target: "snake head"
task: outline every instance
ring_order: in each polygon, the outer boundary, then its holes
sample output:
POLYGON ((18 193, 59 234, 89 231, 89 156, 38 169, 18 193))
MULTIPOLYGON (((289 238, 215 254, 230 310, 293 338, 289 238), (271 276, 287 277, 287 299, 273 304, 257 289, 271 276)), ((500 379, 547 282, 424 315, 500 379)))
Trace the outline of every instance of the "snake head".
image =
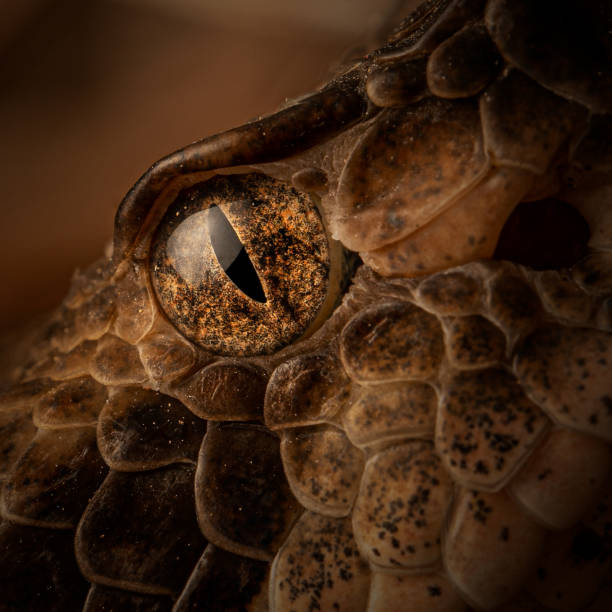
POLYGON ((329 83, 271 115, 192 144, 153 164, 128 193, 117 211, 112 253, 75 277, 71 290, 23 371, 21 382, 4 396, 0 416, 13 430, 2 458, 8 467, 2 495, 0 541, 10 554, 28 542, 14 567, 0 566, 22 593, 39 537, 53 555, 41 571, 76 585, 63 602, 90 588, 86 608, 151 603, 187 610, 214 602, 218 609, 327 610, 450 609, 499 609, 506 604, 577 610, 589 604, 609 575, 612 406, 609 365, 612 358, 612 224, 610 202, 612 82, 609 10, 603 3, 428 0, 387 35, 384 43, 344 69, 329 83), (66 537, 27 534, 27 528, 64 530, 66 537))

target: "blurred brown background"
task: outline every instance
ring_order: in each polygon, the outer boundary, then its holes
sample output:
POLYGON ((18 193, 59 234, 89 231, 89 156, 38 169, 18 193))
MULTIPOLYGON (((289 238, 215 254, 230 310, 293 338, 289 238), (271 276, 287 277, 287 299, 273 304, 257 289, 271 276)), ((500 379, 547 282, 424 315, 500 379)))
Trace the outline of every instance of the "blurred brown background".
POLYGON ((272 111, 286 99, 305 93, 327 78, 329 68, 378 24, 398 0, 311 0, 307 3, 283 0, 4 0, 0 27, 0 201, 2 225, 0 261, 4 262, 0 294, 0 333, 57 304, 65 292, 74 267, 86 265, 100 255, 111 236, 114 210, 133 182, 156 159, 200 137, 238 125, 255 116, 272 111))

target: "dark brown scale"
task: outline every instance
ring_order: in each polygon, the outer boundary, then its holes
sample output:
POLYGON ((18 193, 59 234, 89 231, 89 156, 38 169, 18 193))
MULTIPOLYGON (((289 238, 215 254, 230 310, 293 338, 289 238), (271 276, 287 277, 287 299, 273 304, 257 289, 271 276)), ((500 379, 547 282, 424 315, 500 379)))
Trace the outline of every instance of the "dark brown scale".
POLYGON ((105 612, 109 611, 118 612, 170 612, 172 605, 172 601, 170 597, 148 595, 140 594, 98 585, 92 585, 83 608, 83 612, 105 612))
POLYGON ((455 98, 468 97, 476 94, 484 88, 494 77, 502 66, 502 60, 486 29, 483 25, 471 25, 461 30, 443 43, 430 55, 427 66, 427 82, 432 93, 442 98, 455 98))
POLYGON ((318 424, 328 422, 333 419, 341 406, 342 396, 347 394, 348 378, 343 370, 338 357, 332 352, 322 352, 311 355, 302 355, 283 363, 274 371, 268 386, 265 401, 265 422, 270 429, 275 430, 279 428, 318 424))
POLYGON ((596 295, 608 295, 612 287, 612 274, 609 265, 612 260, 612 254, 604 252, 590 254, 574 266, 572 270, 572 275, 574 279, 586 292, 596 295))
POLYGON ((531 77, 562 96, 581 103, 596 113, 609 112, 612 108, 612 45, 609 32, 612 16, 609 3, 596 1, 578 2, 571 0, 545 0, 538 2, 527 0, 494 0, 488 3, 485 15, 487 26, 495 42, 506 59, 531 77))
POLYGON ((280 460, 278 438, 262 426, 236 423, 210 424, 201 448, 195 483, 196 503, 199 525, 209 541, 226 550, 252 558, 266 561, 271 560, 286 536, 292 523, 300 512, 300 508, 289 488, 280 460))
POLYGON ((270 565, 266 562, 238 556, 210 544, 198 562, 173 610, 177 612, 195 611, 204 609, 211 612, 225 612, 229 610, 245 610, 253 600, 266 602, 267 598, 267 579, 270 565))
POLYGON ((106 476, 108 469, 97 448, 95 428, 90 427, 49 431, 39 430, 28 448, 16 463, 2 490, 1 514, 10 520, 28 525, 67 529, 75 528, 89 501, 106 476))
POLYGON ((465 23, 481 17, 486 0, 430 0, 424 2, 405 19, 390 37, 390 44, 388 48, 383 47, 380 52, 383 56, 406 55, 411 55, 430 52, 443 41, 465 25, 465 23))
POLYGON ((232 360, 220 360, 201 369, 192 376, 175 387, 172 392, 179 399, 194 413, 203 419, 222 420, 263 420, 264 396, 268 379, 266 372, 258 367, 232 360))
POLYGON ((195 469, 192 465, 175 465, 158 470, 139 473, 111 472, 93 497, 81 520, 76 534, 75 549, 80 570, 92 582, 136 592, 176 596, 182 589, 197 560, 206 546, 206 542, 197 525, 193 485, 195 469))
POLYGON ((405 105, 419 100, 428 94, 425 70, 427 62, 427 58, 419 58, 410 61, 387 65, 375 66, 368 75, 366 82, 366 91, 369 98, 376 105, 384 108, 405 105))
POLYGON ((22 406, 7 409, 0 411, 0 478, 4 479, 10 472, 15 463, 26 449, 30 443, 36 432, 36 428, 32 421, 32 413, 22 406))
POLYGON ((588 113, 587 109, 575 103, 570 102, 544 88, 538 83, 517 70, 511 70, 505 73, 488 88, 480 99, 480 108, 485 139, 485 145, 490 155, 499 163, 524 168, 538 174, 543 174, 554 160, 557 152, 564 145, 572 144, 572 140, 582 135, 587 125, 588 113))
POLYGON ((0 591, 2 598, 0 605, 5 610, 43 610, 51 612, 64 612, 68 610, 80 610, 84 603, 89 585, 80 572, 74 557, 74 532, 67 530, 44 529, 17 525, 4 521, 0 526, 0 591))
POLYGON ((136 387, 126 387, 115 391, 106 404, 99 418, 97 443, 106 463, 113 469, 123 471, 135 471, 148 470, 180 462, 192 462, 196 460, 200 444, 206 429, 206 422, 198 418, 180 402, 168 396, 136 387))

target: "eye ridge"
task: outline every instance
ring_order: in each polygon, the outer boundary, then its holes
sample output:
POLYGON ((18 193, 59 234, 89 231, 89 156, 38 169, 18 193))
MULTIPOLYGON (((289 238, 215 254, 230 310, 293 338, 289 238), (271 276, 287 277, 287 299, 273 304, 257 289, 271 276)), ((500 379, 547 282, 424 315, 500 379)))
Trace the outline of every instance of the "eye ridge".
POLYGON ((226 274, 238 289, 251 299, 260 303, 266 303, 267 299, 258 274, 245 248, 228 219, 218 206, 214 205, 209 208, 209 220, 208 227, 210 241, 217 261, 226 274))

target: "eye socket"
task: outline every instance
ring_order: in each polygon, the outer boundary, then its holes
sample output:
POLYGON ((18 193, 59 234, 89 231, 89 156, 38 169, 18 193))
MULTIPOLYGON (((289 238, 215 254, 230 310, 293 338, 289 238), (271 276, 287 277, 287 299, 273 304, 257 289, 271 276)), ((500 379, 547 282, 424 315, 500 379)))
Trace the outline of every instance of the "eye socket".
POLYGON ((309 195, 297 191, 290 185, 262 174, 250 174, 217 176, 183 190, 169 207, 154 236, 150 253, 150 276, 158 301, 171 322, 189 339, 209 350, 222 355, 250 355, 271 353, 303 335, 313 324, 329 299, 332 258, 326 232, 316 207, 309 195))

